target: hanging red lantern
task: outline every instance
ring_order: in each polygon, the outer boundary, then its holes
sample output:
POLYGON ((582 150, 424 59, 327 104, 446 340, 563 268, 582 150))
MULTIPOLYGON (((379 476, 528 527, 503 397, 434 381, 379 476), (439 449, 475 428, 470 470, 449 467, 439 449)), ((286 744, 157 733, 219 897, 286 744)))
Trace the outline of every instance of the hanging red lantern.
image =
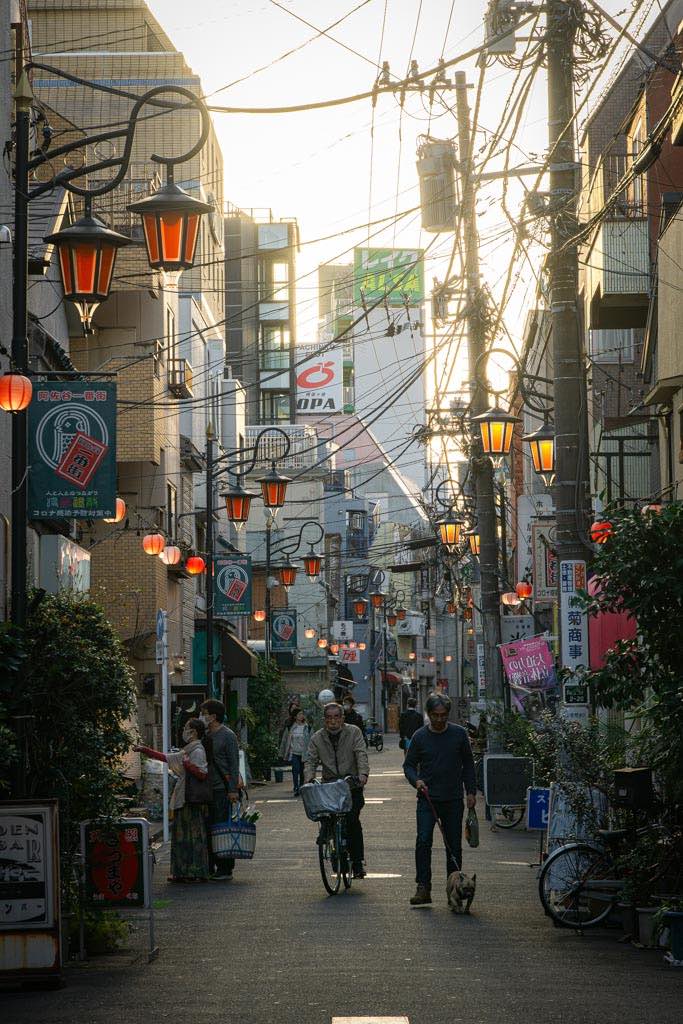
POLYGON ((329 645, 329 650, 332 655, 336 655, 338 654, 340 649, 340 645, 336 643, 334 643, 329 645))
POLYGON ((600 544, 604 544, 614 532, 614 528, 612 523, 608 521, 596 521, 591 525, 590 532, 591 540, 595 543, 600 544))
POLYGON ((17 373, 6 373, 0 379, 0 408, 5 411, 13 413, 24 411, 30 403, 32 396, 32 384, 29 378, 17 373))
POLYGON ((288 558, 286 563, 279 567, 279 575, 281 585, 288 589, 293 586, 296 579, 297 571, 297 567, 292 564, 288 558))
POLYGON ((373 608, 377 609, 381 608, 384 602, 385 595, 379 591, 374 591, 369 594, 371 602, 373 608))
POLYGON ((261 487, 263 502, 266 508, 278 509, 282 508, 285 502, 286 496, 287 486, 291 478, 278 473, 273 462, 271 469, 264 477, 258 480, 261 487))
POLYGON ((185 565, 186 571, 191 575, 197 575, 203 573, 206 567, 206 562, 201 556, 193 555, 187 558, 185 565))
POLYGON ((501 599, 502 603, 507 607, 514 607, 518 606, 521 602, 520 598, 515 591, 510 592, 502 593, 501 599))
POLYGON ((242 485, 239 479, 228 491, 221 494, 226 502, 226 508, 228 520, 238 526, 247 522, 249 516, 252 499, 257 496, 255 492, 247 491, 242 485))
POLYGON ((522 581, 516 584, 515 591, 518 597, 522 600, 527 600, 533 595, 533 588, 532 584, 526 581, 522 581))
POLYGON ((114 517, 108 518, 104 518, 103 522, 110 524, 116 524, 122 521, 126 514, 126 503, 124 499, 117 496, 115 506, 115 513, 114 517))
POLYGON ((387 623, 392 629, 396 625, 397 621, 397 614, 392 612, 387 614, 387 623))
POLYGON ((164 549, 166 543, 164 535, 160 533, 151 533, 143 537, 142 544, 144 552, 149 555, 159 556, 164 549))
POLYGON ((367 646, 367 644, 366 643, 362 641, 358 643, 358 647, 359 651, 365 651, 367 646))
POLYGON ((266 618, 266 614, 265 610, 258 609, 253 612, 254 621, 259 622, 264 622, 266 618))
POLYGON ((159 557, 166 566, 174 566, 179 564, 182 558, 182 553, 180 548, 175 545, 167 545, 164 548, 159 557))
POLYGON ((321 637, 317 642, 317 646, 321 649, 323 649, 327 648, 328 644, 328 640, 325 638, 321 637))
POLYGON ((305 572, 310 579, 314 579, 319 576, 321 571, 322 557, 314 551, 312 544, 309 553, 304 556, 303 560, 305 572))

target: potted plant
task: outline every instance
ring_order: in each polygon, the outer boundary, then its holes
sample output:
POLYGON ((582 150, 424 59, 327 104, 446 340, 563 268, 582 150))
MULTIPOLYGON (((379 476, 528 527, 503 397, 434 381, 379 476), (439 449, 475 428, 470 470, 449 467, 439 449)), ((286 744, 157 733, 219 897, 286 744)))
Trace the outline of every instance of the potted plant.
POLYGON ((654 917, 654 927, 655 935, 661 936, 665 929, 669 929, 669 946, 672 960, 679 963, 683 963, 683 899, 677 897, 664 901, 654 917))

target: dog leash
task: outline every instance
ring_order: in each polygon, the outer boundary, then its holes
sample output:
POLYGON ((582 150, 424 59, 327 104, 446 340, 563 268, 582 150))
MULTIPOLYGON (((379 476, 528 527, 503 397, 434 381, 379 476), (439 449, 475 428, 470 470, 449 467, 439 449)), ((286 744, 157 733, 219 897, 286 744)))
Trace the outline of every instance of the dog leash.
POLYGON ((445 847, 451 859, 456 866, 456 870, 461 871, 461 868, 457 861, 447 840, 444 827, 440 818, 437 813, 426 786, 425 786, 419 791, 424 795, 441 832, 445 847))

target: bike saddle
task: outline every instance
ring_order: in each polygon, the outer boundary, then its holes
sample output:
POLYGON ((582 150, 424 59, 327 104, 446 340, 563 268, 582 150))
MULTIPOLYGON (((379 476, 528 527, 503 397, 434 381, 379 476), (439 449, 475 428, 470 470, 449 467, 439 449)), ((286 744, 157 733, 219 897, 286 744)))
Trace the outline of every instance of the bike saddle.
POLYGON ((629 833, 629 829, 618 829, 614 830, 598 830, 597 835, 606 843, 618 842, 627 836, 629 833))

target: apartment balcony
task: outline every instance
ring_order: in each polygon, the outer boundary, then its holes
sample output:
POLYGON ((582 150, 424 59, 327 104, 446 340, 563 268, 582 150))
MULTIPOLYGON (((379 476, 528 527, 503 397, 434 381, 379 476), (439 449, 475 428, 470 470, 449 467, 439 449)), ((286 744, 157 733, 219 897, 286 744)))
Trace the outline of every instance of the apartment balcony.
MULTIPOLYGON (((258 473, 270 467, 271 461, 275 461, 278 469, 286 473, 292 470, 315 469, 322 475, 328 474, 331 467, 330 458, 336 446, 320 436, 314 427, 305 425, 284 423, 276 426, 288 436, 290 443, 290 449, 287 456, 282 456, 286 446, 284 439, 280 434, 274 433, 263 436, 259 444, 259 458, 253 472, 258 473)), ((248 425, 245 431, 245 447, 253 448, 259 433, 268 428, 262 425, 248 425)))
POLYGON ((169 360, 168 365, 168 389, 176 398, 183 399, 193 398, 193 371, 189 362, 183 358, 169 360))
POLYGON ((605 220, 599 228, 588 256, 589 266, 589 279, 590 327, 596 329, 638 328, 646 325, 650 293, 650 265, 648 220, 643 215, 605 220))
POLYGON ((674 146, 683 146, 683 105, 680 100, 683 100, 683 74, 679 73, 673 86, 671 94, 671 102, 676 112, 672 120, 671 129, 671 141, 674 146))

